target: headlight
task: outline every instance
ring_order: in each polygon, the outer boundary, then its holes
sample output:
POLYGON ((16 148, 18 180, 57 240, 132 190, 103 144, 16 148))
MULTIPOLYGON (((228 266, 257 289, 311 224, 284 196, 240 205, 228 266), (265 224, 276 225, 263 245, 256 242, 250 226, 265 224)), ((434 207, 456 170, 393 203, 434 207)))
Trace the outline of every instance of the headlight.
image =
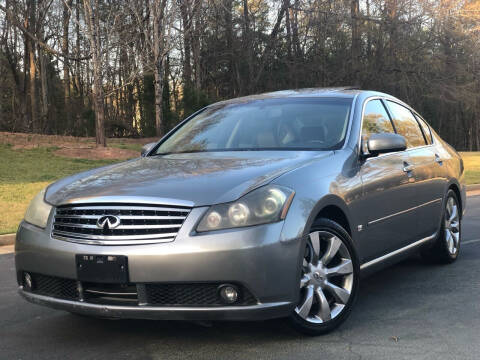
POLYGON ((52 207, 43 200, 45 195, 46 189, 44 189, 38 193, 31 202, 25 214, 24 220, 27 222, 42 228, 46 227, 49 215, 52 207))
POLYGON ((196 230, 200 232, 231 228, 250 226, 274 222, 279 221, 285 218, 294 195, 294 191, 284 187, 273 185, 268 185, 255 190, 247 194, 235 202, 215 205, 211 206, 200 222, 196 230))

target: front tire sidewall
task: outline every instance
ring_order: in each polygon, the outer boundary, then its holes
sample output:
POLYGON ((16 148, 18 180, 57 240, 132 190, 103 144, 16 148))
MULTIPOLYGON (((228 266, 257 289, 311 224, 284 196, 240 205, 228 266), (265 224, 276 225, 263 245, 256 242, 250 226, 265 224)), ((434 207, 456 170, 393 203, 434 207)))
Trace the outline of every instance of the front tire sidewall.
MULTIPOLYGON (((339 315, 333 319, 321 324, 314 324, 307 321, 302 318, 293 310, 292 314, 289 319, 292 325, 299 331, 309 335, 320 335, 331 331, 336 328, 347 319, 356 300, 360 283, 360 270, 358 256, 352 240, 348 232, 337 223, 328 219, 320 218, 315 221, 309 233, 317 231, 327 231, 332 233, 342 240, 350 253, 353 266, 353 281, 351 295, 345 307, 339 315)), ((302 267, 300 263, 299 270, 300 276, 302 271, 302 267)), ((306 245, 306 241, 302 248, 302 252, 306 245)))

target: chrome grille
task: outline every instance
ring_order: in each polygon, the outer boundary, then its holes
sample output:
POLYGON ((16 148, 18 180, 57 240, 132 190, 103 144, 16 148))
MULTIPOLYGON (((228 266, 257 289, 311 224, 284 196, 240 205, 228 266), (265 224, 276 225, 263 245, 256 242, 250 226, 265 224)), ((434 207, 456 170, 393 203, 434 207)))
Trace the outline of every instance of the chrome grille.
POLYGON ((52 227, 52 237, 56 239, 89 244, 108 245, 143 244, 173 241, 184 221, 192 208, 181 206, 153 205, 137 204, 76 204, 72 205, 60 206, 55 209, 54 219, 52 227), (97 224, 102 217, 111 216, 120 219, 120 224, 114 228, 102 227, 97 224))

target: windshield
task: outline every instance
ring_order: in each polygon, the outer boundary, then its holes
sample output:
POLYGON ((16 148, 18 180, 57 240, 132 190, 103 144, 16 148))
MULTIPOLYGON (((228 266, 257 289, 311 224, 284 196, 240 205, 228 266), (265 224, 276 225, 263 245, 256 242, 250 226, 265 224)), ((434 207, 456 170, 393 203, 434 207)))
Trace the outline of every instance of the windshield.
POLYGON ((352 100, 340 98, 290 98, 288 99, 277 99, 257 100, 239 104, 219 104, 207 108, 192 118, 178 129, 159 145, 155 154, 216 151, 275 150, 326 150, 337 149, 341 147, 345 139, 352 100))

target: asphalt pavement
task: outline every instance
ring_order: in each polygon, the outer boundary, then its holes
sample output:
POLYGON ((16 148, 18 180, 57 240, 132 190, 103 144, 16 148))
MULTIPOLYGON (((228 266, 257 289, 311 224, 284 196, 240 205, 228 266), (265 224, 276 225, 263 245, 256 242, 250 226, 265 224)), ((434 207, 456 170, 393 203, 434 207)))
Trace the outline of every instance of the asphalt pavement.
POLYGON ((0 359, 239 359, 435 359, 480 359, 480 196, 468 198, 467 214, 463 223, 463 242, 460 256, 456 263, 446 266, 425 265, 417 258, 410 259, 363 280, 358 300, 350 318, 336 332, 320 337, 308 337, 297 333, 281 320, 258 322, 217 322, 208 327, 193 323, 128 320, 100 320, 81 317, 27 303, 17 295, 14 271, 13 254, 0 255, 0 359))

